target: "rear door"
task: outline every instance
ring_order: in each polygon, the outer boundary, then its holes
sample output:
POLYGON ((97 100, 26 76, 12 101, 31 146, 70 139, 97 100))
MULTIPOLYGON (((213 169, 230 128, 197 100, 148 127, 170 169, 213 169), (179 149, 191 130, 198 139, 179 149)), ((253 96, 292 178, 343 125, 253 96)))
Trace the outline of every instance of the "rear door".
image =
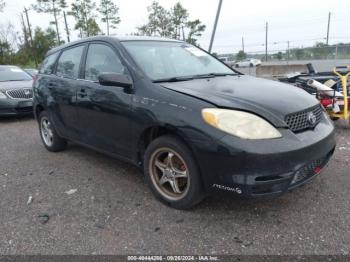
POLYGON ((77 46, 71 47, 62 51, 58 60, 56 70, 55 77, 52 77, 47 85, 50 92, 50 99, 53 101, 49 101, 50 108, 55 125, 61 135, 74 140, 79 140, 82 131, 79 126, 77 114, 76 101, 78 80, 80 73, 82 58, 86 45, 79 45, 77 46))
POLYGON ((129 74, 127 68, 123 64, 115 48, 103 42, 94 42, 89 44, 86 56, 86 60, 82 79, 80 81, 77 96, 78 116, 80 125, 85 130, 83 138, 85 143, 107 152, 117 154, 123 157, 129 158, 131 151, 131 110, 131 101, 132 95, 122 87, 114 86, 103 86, 98 83, 98 76, 103 73, 110 73, 129 74))

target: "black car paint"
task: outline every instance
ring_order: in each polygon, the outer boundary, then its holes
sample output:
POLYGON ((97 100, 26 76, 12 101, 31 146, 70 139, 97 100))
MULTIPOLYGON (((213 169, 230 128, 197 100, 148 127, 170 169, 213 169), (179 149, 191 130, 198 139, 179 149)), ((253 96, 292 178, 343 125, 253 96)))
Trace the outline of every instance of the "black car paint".
MULTIPOLYGON (((76 45, 87 45, 91 43, 104 43, 112 47, 122 60, 133 83, 132 88, 103 86, 97 83, 80 79, 70 79, 39 74, 34 87, 34 111, 39 112, 43 109, 48 111, 59 135, 97 150, 123 159, 138 165, 142 164, 143 144, 150 130, 160 129, 176 135, 184 141, 192 151, 200 169, 204 186, 207 192, 238 192, 230 189, 238 187, 244 196, 253 195, 251 188, 256 185, 256 177, 273 178, 265 182, 274 184, 279 176, 285 177, 284 184, 267 193, 278 194, 289 189, 291 180, 298 169, 314 160, 331 154, 335 146, 334 129, 332 123, 325 117, 315 129, 296 134, 290 131, 284 121, 285 115, 317 105, 318 101, 305 92, 284 84, 242 75, 217 77, 172 83, 153 83, 142 71, 120 43, 120 41, 137 41, 133 39, 118 39, 106 37, 95 37, 54 49, 47 54, 51 54, 76 45), (238 109, 260 115, 275 126, 282 134, 283 138, 266 140, 245 140, 227 134, 206 124, 201 116, 201 109, 214 107, 238 109)), ((79 78, 83 77, 81 68, 79 78)))

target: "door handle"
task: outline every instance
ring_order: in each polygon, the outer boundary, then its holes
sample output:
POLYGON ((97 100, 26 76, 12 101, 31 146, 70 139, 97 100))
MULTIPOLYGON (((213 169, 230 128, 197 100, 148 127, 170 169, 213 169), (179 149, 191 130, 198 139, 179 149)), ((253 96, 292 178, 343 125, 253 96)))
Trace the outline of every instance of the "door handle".
POLYGON ((50 82, 48 85, 48 88, 51 89, 57 86, 56 85, 56 84, 50 82))
POLYGON ((78 96, 82 98, 86 97, 87 95, 86 90, 84 89, 80 89, 79 93, 78 91, 78 96))

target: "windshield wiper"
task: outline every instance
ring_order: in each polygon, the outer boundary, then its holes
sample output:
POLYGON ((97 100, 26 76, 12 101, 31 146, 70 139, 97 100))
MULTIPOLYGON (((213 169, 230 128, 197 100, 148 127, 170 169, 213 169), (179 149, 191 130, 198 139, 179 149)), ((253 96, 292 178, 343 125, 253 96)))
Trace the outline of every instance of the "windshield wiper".
POLYGON ((158 79, 151 81, 154 83, 171 82, 175 82, 188 81, 194 79, 192 76, 188 76, 184 77, 174 77, 158 79))
POLYGON ((191 76, 195 79, 206 78, 212 78, 216 77, 225 76, 231 75, 231 76, 235 75, 239 75, 236 73, 210 73, 206 74, 203 74, 191 76))
POLYGON ((153 83, 170 82, 174 82, 187 81, 195 79, 210 78, 218 77, 222 76, 235 75, 239 75, 236 73, 209 73, 207 74, 202 74, 187 76, 175 77, 159 79, 154 80, 153 83))

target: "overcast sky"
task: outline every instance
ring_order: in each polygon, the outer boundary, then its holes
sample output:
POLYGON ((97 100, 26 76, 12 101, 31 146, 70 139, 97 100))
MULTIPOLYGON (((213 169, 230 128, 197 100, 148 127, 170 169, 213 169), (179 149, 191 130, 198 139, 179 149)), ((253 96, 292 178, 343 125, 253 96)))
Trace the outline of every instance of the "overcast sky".
MULTIPOLYGON (((350 42, 350 0, 335 0, 331 1, 313 0, 304 1, 300 0, 223 0, 223 4, 214 44, 213 51, 223 53, 236 52, 241 49, 242 35, 245 41, 245 50, 249 52, 258 52, 264 50, 265 34, 265 23, 269 22, 269 32, 268 36, 269 50, 275 50, 286 49, 288 39, 291 47, 310 46, 316 41, 325 41, 327 26, 328 12, 332 13, 330 32, 330 44, 342 42, 350 42)), ((191 19, 199 19, 208 27, 198 43, 206 49, 209 45, 211 33, 218 4, 218 0, 158 0, 160 4, 169 9, 178 1, 189 10, 191 19)), ((120 8, 120 14, 121 22, 117 30, 112 30, 111 33, 122 35, 136 32, 136 27, 147 22, 147 16, 146 7, 150 5, 153 0, 113 0, 120 8)), ((6 6, 4 12, 0 17, 0 24, 12 23, 20 30, 20 14, 24 7, 29 7, 37 0, 5 0, 6 6)), ((50 16, 39 14, 32 10, 29 14, 33 29, 36 25, 45 28, 49 26, 50 16)), ((74 27, 74 19, 69 16, 69 25, 72 31, 74 27)), ((62 17, 60 23, 61 36, 65 37, 62 17)), ((105 31, 105 26, 99 21, 100 27, 105 31)), ((77 33, 72 32, 76 39, 77 33)), ((73 1, 68 0, 69 4, 73 1)))

